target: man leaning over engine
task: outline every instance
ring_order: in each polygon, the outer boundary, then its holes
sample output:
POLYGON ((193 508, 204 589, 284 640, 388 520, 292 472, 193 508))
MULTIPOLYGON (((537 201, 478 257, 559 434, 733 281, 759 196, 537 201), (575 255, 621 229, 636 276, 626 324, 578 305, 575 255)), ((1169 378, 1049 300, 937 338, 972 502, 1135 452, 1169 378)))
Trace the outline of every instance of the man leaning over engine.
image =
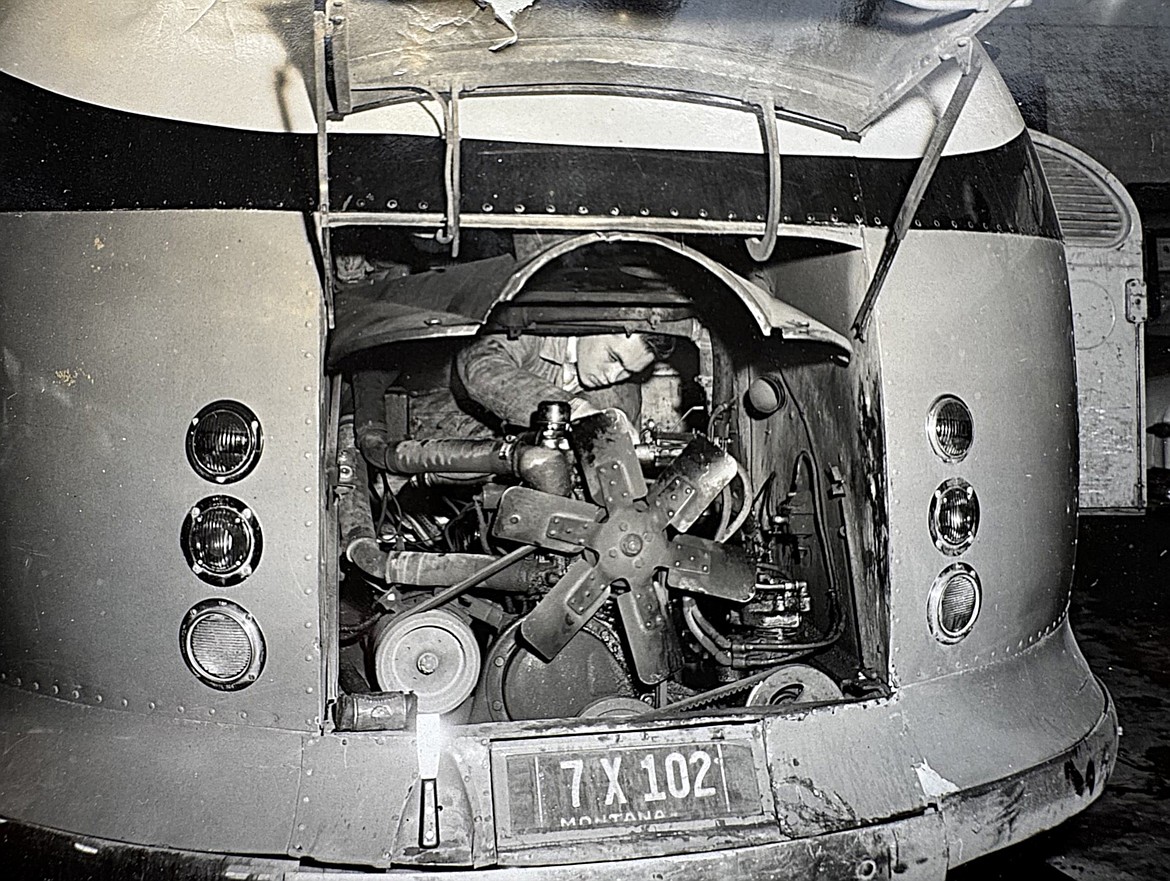
POLYGON ((505 426, 528 427, 534 411, 543 400, 559 400, 570 404, 573 419, 611 407, 621 408, 635 425, 641 410, 640 377, 654 362, 668 357, 673 347, 673 338, 656 333, 610 334, 583 336, 523 336, 515 340, 500 336, 483 336, 459 352, 455 359, 454 389, 491 413, 505 426))

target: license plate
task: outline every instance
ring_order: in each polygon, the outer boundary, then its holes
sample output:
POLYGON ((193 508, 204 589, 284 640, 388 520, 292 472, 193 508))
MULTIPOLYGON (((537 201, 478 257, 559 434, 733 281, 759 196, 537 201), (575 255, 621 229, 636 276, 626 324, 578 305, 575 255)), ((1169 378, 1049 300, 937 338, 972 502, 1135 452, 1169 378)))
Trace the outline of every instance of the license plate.
POLYGON ((762 745, 754 726, 731 726, 558 738, 492 744, 492 765, 500 846, 605 837, 612 835, 652 835, 695 828, 760 826, 775 821, 762 745))

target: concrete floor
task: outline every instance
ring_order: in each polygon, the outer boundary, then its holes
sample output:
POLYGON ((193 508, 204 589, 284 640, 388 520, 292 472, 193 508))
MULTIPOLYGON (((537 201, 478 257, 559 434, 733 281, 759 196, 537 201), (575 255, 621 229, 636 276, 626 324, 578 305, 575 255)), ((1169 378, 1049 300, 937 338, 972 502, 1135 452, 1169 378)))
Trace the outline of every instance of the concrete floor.
POLYGON ((950 874, 954 881, 994 881, 1021 878, 1051 881, 1068 878, 1089 881, 1154 881, 1170 878, 1170 515, 1155 514, 1143 517, 1095 517, 1082 519, 1071 620, 1081 646, 1097 675, 1105 682, 1116 702, 1123 731, 1116 769, 1103 795, 1088 810, 1062 826, 1017 847, 966 866, 950 874))

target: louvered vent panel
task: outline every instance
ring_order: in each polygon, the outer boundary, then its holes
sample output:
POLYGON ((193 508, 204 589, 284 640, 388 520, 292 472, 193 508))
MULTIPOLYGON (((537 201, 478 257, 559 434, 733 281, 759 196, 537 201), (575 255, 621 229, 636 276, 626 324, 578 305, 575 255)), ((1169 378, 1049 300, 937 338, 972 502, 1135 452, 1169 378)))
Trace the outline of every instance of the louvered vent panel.
POLYGON ((1049 184, 1059 221, 1067 244, 1092 247, 1107 248, 1120 244, 1129 233, 1128 222, 1121 205, 1103 181, 1082 166, 1074 163, 1068 158, 1037 144, 1037 153, 1049 184))

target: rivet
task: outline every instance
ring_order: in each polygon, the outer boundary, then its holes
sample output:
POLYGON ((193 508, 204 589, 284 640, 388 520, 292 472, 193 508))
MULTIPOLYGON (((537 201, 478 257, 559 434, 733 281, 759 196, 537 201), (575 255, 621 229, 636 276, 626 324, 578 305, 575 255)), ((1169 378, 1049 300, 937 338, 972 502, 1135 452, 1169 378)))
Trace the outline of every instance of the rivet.
POLYGON ((390 199, 387 203, 387 209, 396 209, 398 206, 398 202, 394 199, 390 199))
POLYGON ((185 712, 185 707, 181 705, 180 704, 177 708, 177 712, 180 714, 184 714, 185 712))
POLYGON ((514 206, 514 213, 521 214, 525 213, 525 206, 522 204, 518 204, 514 206))
POLYGON ((418 204, 419 209, 424 211, 429 209, 429 203, 425 201, 420 201, 418 204))
POLYGON ((679 213, 678 209, 673 207, 669 209, 669 214, 673 217, 678 217, 679 213))
POLYGON ((208 714, 211 715, 215 715, 216 713, 216 709, 214 708, 209 708, 208 710, 208 714))
POLYGON ((493 210, 493 206, 487 202, 482 205, 482 211, 485 213, 491 213, 493 210))
POLYGON ((700 218, 708 218, 708 213, 707 209, 700 208, 698 214, 700 218))
POLYGON ((585 206, 579 206, 577 210, 580 215, 584 215, 588 214, 588 208, 585 206))
POLYGON ((545 206, 546 213, 555 213, 556 209, 554 204, 549 204, 545 206))
POLYGON ((648 216, 650 212, 648 208, 643 207, 639 209, 639 214, 642 216, 648 216))
POLYGON ((103 702, 104 698, 101 694, 97 694, 96 696, 95 694, 95 702, 99 704, 103 702))
POLYGON ((621 213, 618 207, 614 206, 609 210, 610 216, 617 216, 621 213))
POLYGON ((152 701, 148 702, 148 707, 151 711, 156 709, 156 703, 152 701))

